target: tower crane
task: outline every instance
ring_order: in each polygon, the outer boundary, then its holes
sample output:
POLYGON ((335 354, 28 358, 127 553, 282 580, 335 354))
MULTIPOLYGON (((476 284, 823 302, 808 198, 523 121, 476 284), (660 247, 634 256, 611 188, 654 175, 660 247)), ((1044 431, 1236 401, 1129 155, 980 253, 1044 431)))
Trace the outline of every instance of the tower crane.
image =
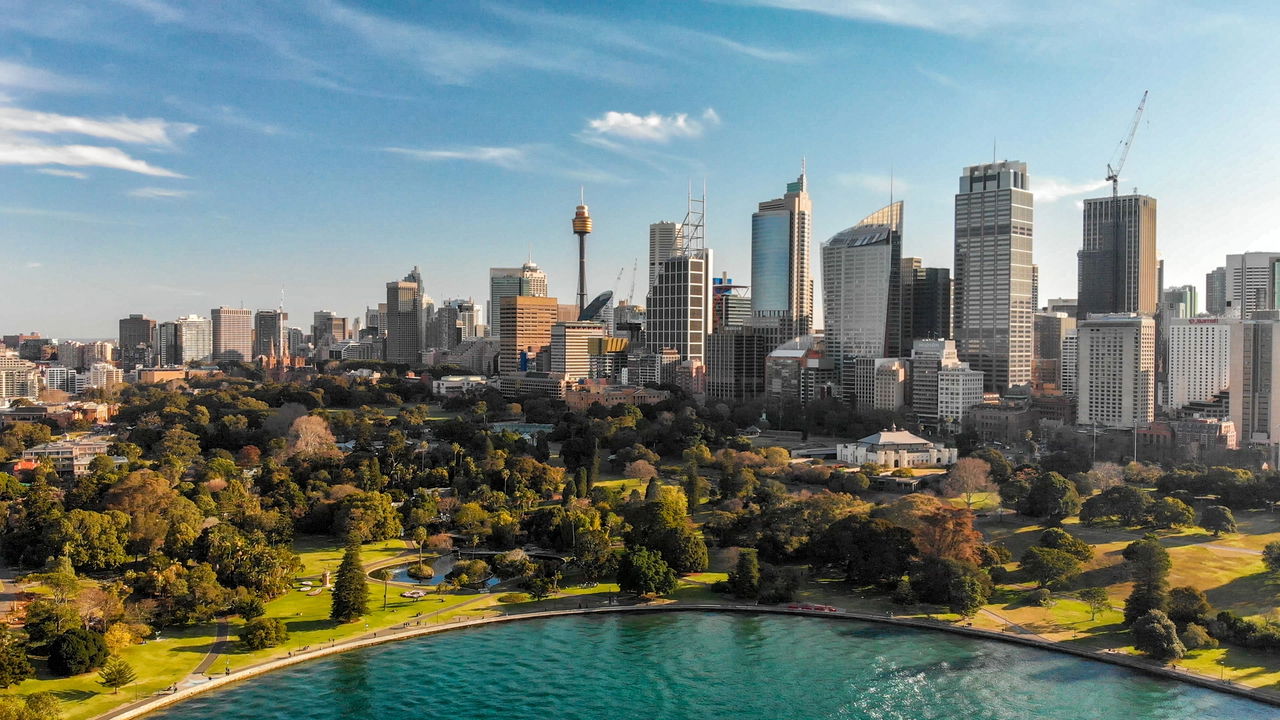
POLYGON ((1137 130, 1144 110, 1149 91, 1145 91, 1135 113, 1127 136, 1117 148, 1120 155, 1117 163, 1113 170, 1112 164, 1108 161, 1106 180, 1112 184, 1113 194, 1113 199, 1118 198, 1118 177, 1125 163, 1137 130))
POLYGON ((630 288, 627 300, 628 304, 634 305, 634 298, 636 279, 638 268, 638 258, 634 258, 633 263, 633 270, 630 288))
MULTIPOLYGON (((1145 90, 1133 117, 1127 135, 1117 148, 1119 157, 1114 167, 1108 161, 1106 180, 1112 184, 1112 201, 1110 210, 1112 218, 1111 252, 1112 256, 1112 307, 1110 311, 1119 311, 1131 305, 1127 301, 1125 280, 1128 276, 1128 272, 1120 272, 1121 268, 1126 268, 1130 255, 1122 234, 1121 212, 1118 194, 1118 181, 1120 173, 1125 164, 1144 110, 1149 91, 1145 90)), ((1138 300, 1135 296, 1132 310, 1138 310, 1138 300)), ((1133 260, 1136 262, 1136 252, 1133 260)))

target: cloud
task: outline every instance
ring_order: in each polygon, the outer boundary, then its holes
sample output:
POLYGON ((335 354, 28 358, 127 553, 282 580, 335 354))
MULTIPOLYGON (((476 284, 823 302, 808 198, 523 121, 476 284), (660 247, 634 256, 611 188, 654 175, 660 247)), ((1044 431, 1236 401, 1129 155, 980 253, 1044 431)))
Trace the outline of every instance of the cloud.
POLYGON ((903 193, 908 190, 909 184, 899 177, 892 177, 887 174, 859 173, 847 172, 835 174, 835 179, 838 184, 850 188, 857 188, 888 196, 891 191, 896 194, 903 193))
POLYGON ((1052 203, 1062 199, 1094 192, 1109 186, 1106 180, 1079 182, 1072 182, 1050 177, 1032 177, 1032 188, 1037 203, 1052 203))
POLYGON ((78 145, 67 145, 59 146, 9 142, 0 137, 0 165, 62 165, 74 167, 102 167, 123 170, 158 177, 181 178, 187 177, 166 169, 154 166, 142 160, 134 158, 117 148, 109 147, 78 145))
POLYGON ((894 0, 887 2, 883 0, 739 0, 743 4, 763 6, 786 10, 809 12, 852 20, 907 27, 949 34, 965 34, 1010 21, 1013 15, 1022 16, 1016 4, 1010 0, 894 0))
POLYGON ((721 36, 703 32, 678 30, 673 29, 673 32, 686 33, 697 40, 703 41, 738 54, 744 55, 756 59, 776 63, 798 63, 808 60, 804 55, 785 50, 758 47, 737 41, 721 36))
POLYGON ((427 161, 442 161, 457 160, 490 164, 509 169, 516 169, 526 166, 527 150, 516 147, 494 147, 474 146, 454 149, 419 149, 396 147, 381 148, 385 151, 427 161))
POLYGON ((43 263, 35 261, 30 261, 25 264, 25 268, 30 269, 37 269, 43 266, 43 263))
POLYGON ((126 194, 132 197, 150 199, 169 199, 184 198, 191 195, 191 191, 153 187, 142 187, 130 191, 126 194))
POLYGON ((197 130, 198 126, 187 123, 173 123, 157 118, 147 118, 138 120, 122 117, 100 119, 70 116, 30 110, 12 106, 0 106, 0 131, 57 134, 70 133, 134 144, 141 144, 169 148, 174 146, 176 139, 185 138, 197 130))
POLYGON ((86 173, 76 171, 53 168, 37 168, 35 172, 53 176, 73 178, 83 180, 89 177, 86 173))
POLYGON ((628 112, 609 111, 598 118, 588 120, 586 132, 599 136, 610 136, 630 140, 665 143, 674 138, 696 138, 702 135, 706 126, 719 125, 721 121, 714 109, 709 108, 702 113, 701 119, 691 119, 686 112, 667 116, 653 113, 643 116, 628 112))
POLYGON ((941 86, 957 90, 961 86, 953 78, 947 75, 924 67, 916 64, 917 72, 941 86))
POLYGON ((190 102, 171 96, 164 99, 167 104, 185 113, 196 116, 205 121, 246 130, 260 134, 271 136, 292 134, 280 126, 260 121, 245 115, 238 108, 228 105, 220 105, 208 106, 190 102))
POLYGON ((52 72, 6 60, 0 60, 0 87, 22 90, 45 92, 53 92, 72 91, 84 89, 84 85, 77 81, 69 79, 52 72))

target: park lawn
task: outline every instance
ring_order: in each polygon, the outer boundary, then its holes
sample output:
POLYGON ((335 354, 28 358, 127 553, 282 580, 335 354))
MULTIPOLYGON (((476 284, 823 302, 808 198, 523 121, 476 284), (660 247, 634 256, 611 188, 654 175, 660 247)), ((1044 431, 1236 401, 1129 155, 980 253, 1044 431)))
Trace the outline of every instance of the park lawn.
POLYGON ((1177 665, 1212 677, 1225 678, 1252 686, 1272 686, 1280 682, 1280 668, 1277 668, 1274 657, 1256 650, 1234 647, 1220 647, 1216 648, 1190 651, 1177 665))
POLYGON ((115 694, 99 684, 97 671, 69 678, 50 678, 39 665, 40 679, 30 679, 8 689, 1 694, 28 694, 38 692, 50 692, 60 699, 65 720, 83 720, 107 711, 118 705, 154 693, 186 677, 200 662, 216 638, 216 625, 209 623, 190 627, 166 629, 158 641, 153 640, 144 645, 135 645, 121 651, 119 655, 132 665, 140 680, 115 694))
MULTIPOLYGON (((309 579, 319 578, 326 569, 336 572, 344 554, 345 546, 331 537, 325 536, 305 535, 294 539, 293 548, 299 555, 304 566, 298 577, 309 579)), ((393 538, 381 541, 367 543, 361 546, 361 560, 366 565, 379 561, 399 556, 411 550, 401 538, 393 538)), ((411 554, 416 554, 416 549, 411 554)))
MULTIPOLYGON (((1000 499, 998 493, 994 492, 985 492, 983 493, 975 493, 972 499, 972 508, 975 512, 991 510, 994 509, 1000 505, 1000 499)), ((963 496, 948 498, 940 498, 943 502, 948 503, 952 506, 958 508, 969 508, 968 504, 963 496)))
POLYGON ((1215 609, 1230 610, 1244 616, 1258 615, 1270 611, 1280 604, 1280 579, 1269 576, 1259 556, 1223 552, 1195 545, 1169 549, 1174 564, 1170 576, 1170 584, 1174 587, 1188 585, 1203 590, 1215 609))
MULTIPOLYGON (((624 497, 628 495, 634 490, 644 493, 648 484, 648 480, 639 478, 632 478, 618 477, 611 479, 603 479, 599 480, 594 484, 597 486, 616 489, 620 491, 624 497)), ((660 484, 672 484, 665 482, 659 478, 660 484)))

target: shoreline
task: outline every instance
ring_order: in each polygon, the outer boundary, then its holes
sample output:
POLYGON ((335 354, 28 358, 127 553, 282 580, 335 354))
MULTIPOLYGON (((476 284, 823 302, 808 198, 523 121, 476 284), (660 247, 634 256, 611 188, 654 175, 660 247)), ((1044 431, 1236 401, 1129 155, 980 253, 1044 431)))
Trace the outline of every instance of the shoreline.
POLYGON ((212 676, 207 682, 171 693, 154 695, 129 707, 119 708, 95 716, 90 720, 133 720, 201 694, 277 670, 349 651, 460 629, 506 622, 599 614, 682 612, 720 612, 814 617, 835 620, 851 620, 954 633, 980 639, 1012 643, 1071 655, 1244 698, 1280 708, 1280 692, 1242 685, 1189 671, 1154 665, 1139 656, 1095 651, 1043 639, 916 618, 891 616, 855 611, 828 612, 767 606, 669 603, 656 605, 615 606, 540 611, 471 619, 459 619, 435 625, 386 629, 384 636, 367 637, 253 665, 228 675, 212 676))

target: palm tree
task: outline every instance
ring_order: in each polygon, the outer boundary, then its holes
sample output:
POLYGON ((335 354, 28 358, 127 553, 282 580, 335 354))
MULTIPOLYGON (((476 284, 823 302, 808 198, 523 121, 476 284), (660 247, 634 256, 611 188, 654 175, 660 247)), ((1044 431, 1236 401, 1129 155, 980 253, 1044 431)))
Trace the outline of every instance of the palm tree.
POLYGON ((384 586, 384 591, 383 610, 387 610, 388 594, 388 581, 394 575, 389 568, 380 568, 372 572, 371 576, 378 580, 381 580, 384 586))

